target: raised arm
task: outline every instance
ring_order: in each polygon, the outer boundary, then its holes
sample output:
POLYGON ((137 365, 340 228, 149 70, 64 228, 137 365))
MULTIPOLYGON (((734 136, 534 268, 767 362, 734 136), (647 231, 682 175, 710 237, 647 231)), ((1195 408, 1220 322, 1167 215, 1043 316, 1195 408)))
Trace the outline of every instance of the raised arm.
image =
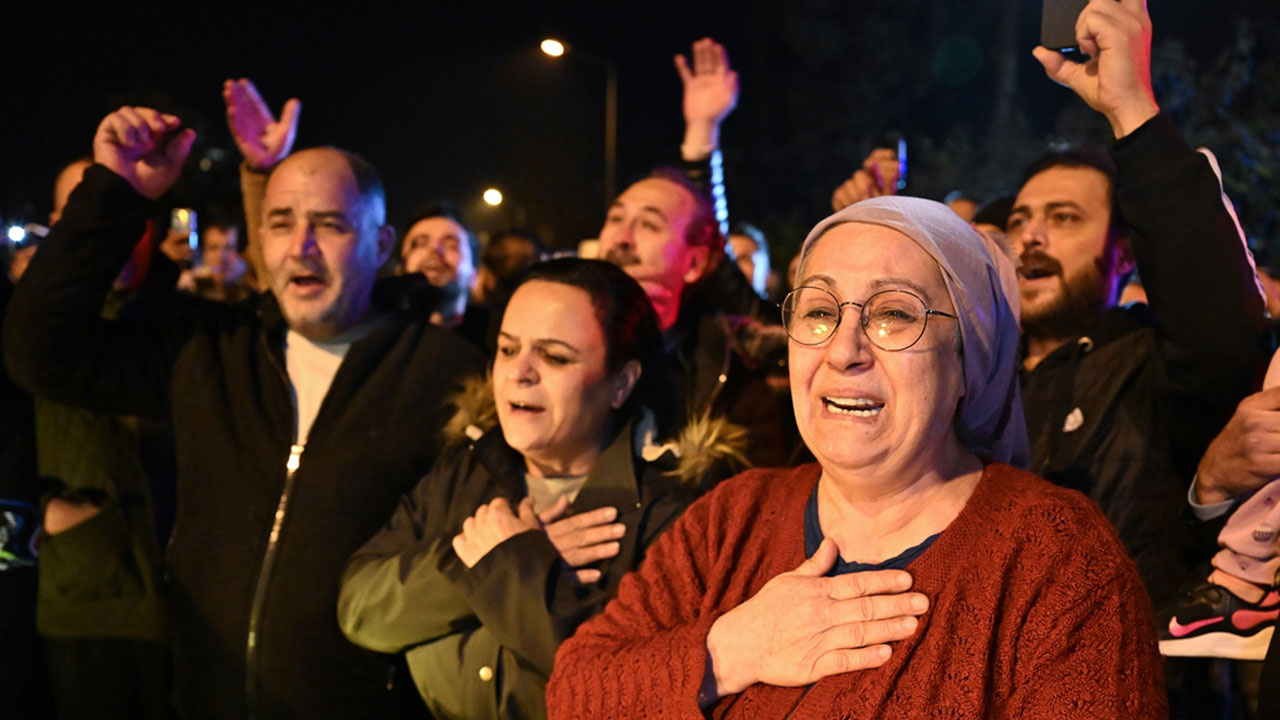
POLYGON ((68 404, 110 413, 167 417, 169 376, 177 348, 189 326, 174 312, 148 326, 101 319, 100 314, 107 294, 145 228, 153 203, 177 180, 195 137, 194 131, 181 128, 179 118, 146 108, 124 107, 104 118, 94 138, 94 166, 90 167, 15 292, 5 319, 5 359, 15 379, 34 393, 68 404))
MULTIPOLYGON (((1151 25, 1144 0, 1092 0, 1081 14, 1076 27, 1081 50, 1093 56, 1087 64, 1068 63, 1058 54, 1041 47, 1034 51, 1051 78, 1068 86, 1109 120, 1117 140, 1112 152, 1118 168, 1116 197, 1119 211, 1132 230, 1132 249, 1163 341, 1169 387, 1181 399, 1227 412, 1250 390, 1256 372, 1269 355, 1264 299, 1257 283, 1253 263, 1230 202, 1224 194, 1212 154, 1193 151, 1155 101, 1150 76, 1151 25)), ((1213 421, 1219 428, 1226 419, 1224 414, 1213 421)))
POLYGON ((295 97, 286 101, 279 120, 276 119, 252 82, 246 78, 224 81, 223 92, 228 124, 234 140, 244 159, 240 169, 242 199, 246 221, 245 256, 253 269, 259 291, 265 291, 267 274, 264 267, 258 233, 261 221, 261 207, 267 177, 271 170, 290 153, 295 140, 301 104, 295 97))
POLYGON ((727 53, 723 46, 710 38, 703 38, 693 44, 691 51, 692 63, 684 55, 676 55, 674 61, 683 85, 683 109, 686 130, 681 149, 682 158, 688 162, 706 158, 719 148, 720 125, 736 107, 739 95, 738 75, 730 66, 727 53))

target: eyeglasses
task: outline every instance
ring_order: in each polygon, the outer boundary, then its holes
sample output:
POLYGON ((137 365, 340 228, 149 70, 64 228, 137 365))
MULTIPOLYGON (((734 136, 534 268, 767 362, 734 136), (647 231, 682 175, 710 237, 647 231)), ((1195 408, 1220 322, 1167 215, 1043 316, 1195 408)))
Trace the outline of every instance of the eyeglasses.
POLYGON ((846 306, 853 306, 860 309, 859 325, 872 343, 887 351, 901 351, 913 346, 923 335, 930 315, 958 319, 955 315, 927 308, 923 299, 910 291, 894 289, 877 292, 862 303, 851 301, 842 303, 829 291, 821 287, 803 286, 792 290, 784 299, 781 306, 783 324, 789 337, 801 345, 814 346, 823 344, 835 334, 846 306))

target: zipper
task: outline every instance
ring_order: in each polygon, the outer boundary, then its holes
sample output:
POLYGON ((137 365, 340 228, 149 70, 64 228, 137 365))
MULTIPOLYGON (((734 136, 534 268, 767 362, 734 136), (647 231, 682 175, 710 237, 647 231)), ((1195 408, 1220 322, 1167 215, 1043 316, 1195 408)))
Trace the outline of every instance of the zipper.
POLYGON ((279 498, 253 597, 250 614, 246 648, 246 691, 251 717, 255 717, 257 674, 257 645, 262 609, 275 558, 279 536, 286 513, 294 481, 295 474, 300 464, 300 458, 305 446, 297 444, 292 444, 286 467, 287 474, 284 487, 279 498))
MULTIPOLYGON (((286 464, 286 477, 277 505, 253 595, 249 618, 245 655, 246 663, 245 681, 246 701, 250 720, 258 717, 257 699, 258 643, 262 610, 274 563, 279 538, 294 483, 294 476, 300 465, 300 459, 306 445, 293 442, 291 446, 286 464)), ((267 348, 268 359, 288 388, 291 382, 286 372, 271 352, 268 340, 264 335, 261 340, 267 348)))

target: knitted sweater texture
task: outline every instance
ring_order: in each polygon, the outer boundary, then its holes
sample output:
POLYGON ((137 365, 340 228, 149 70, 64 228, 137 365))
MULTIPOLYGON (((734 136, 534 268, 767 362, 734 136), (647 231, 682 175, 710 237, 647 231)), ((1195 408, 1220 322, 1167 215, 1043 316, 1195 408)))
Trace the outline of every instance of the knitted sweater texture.
MULTIPOLYGON (((882 667, 832 676, 806 687, 786 688, 758 684, 721 700, 705 714, 714 718, 1147 718, 1168 716, 1149 603, 1134 567, 1109 524, 1089 499, 1006 465, 988 465, 966 507, 934 544, 906 569, 914 576, 913 589, 928 595, 931 605, 913 636, 892 645, 893 656, 882 667)), ((769 580, 804 561, 803 507, 821 471, 816 464, 798 468, 751 471, 724 483, 696 502, 651 549, 639 570, 623 579, 616 600, 560 647, 546 697, 551 718, 657 717, 702 718, 696 696, 704 674, 707 632, 718 617, 752 597, 769 580)))

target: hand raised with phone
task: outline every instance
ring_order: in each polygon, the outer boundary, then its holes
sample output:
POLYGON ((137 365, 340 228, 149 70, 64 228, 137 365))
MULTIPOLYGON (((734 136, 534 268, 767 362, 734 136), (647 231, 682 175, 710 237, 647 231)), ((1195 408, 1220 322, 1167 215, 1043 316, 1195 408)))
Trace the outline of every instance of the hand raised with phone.
POLYGON ((1086 63, 1072 62, 1056 51, 1042 46, 1035 47, 1033 53, 1051 79, 1072 89, 1091 107, 1100 112, 1108 119, 1117 138, 1127 136, 1160 111, 1151 86, 1150 61, 1152 27, 1145 0, 1091 0, 1076 19, 1075 34, 1080 51, 1090 57, 1086 63))

